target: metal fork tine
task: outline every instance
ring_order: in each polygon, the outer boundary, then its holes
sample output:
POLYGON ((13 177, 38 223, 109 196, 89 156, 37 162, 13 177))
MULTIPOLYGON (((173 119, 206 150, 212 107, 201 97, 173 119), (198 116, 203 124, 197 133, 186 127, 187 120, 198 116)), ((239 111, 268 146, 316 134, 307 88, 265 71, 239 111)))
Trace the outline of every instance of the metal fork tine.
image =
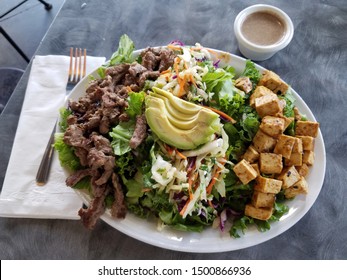
POLYGON ((75 48, 71 47, 70 50, 70 60, 69 73, 68 82, 74 84, 78 83, 80 80, 86 76, 87 54, 87 49, 83 49, 83 51, 82 52, 82 48, 75 48))
POLYGON ((68 78, 68 82, 72 81, 73 77, 73 49, 71 46, 70 51, 70 62, 69 69, 68 78))
POLYGON ((73 82, 76 83, 77 81, 77 74, 78 58, 78 50, 76 47, 75 51, 75 55, 74 59, 75 57, 74 70, 74 77, 73 82))
POLYGON ((87 65, 86 59, 87 51, 88 50, 84 49, 84 62, 83 69, 82 78, 86 76, 86 63, 87 65))
POLYGON ((80 48, 79 47, 78 63, 77 76, 76 83, 80 81, 81 77, 82 69, 82 49, 80 48))

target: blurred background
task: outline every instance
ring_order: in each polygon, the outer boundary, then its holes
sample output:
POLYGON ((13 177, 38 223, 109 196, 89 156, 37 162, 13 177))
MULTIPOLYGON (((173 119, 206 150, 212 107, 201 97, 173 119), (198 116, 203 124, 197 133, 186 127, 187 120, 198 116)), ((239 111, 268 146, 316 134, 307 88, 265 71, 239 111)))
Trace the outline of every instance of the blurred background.
POLYGON ((45 34, 65 0, 50 0, 44 1, 53 6, 51 8, 36 0, 1 0, 0 3, 0 115, 22 74, 28 64, 25 57, 29 60, 32 58, 41 41, 45 34), (19 50, 16 50, 13 44, 17 46, 19 50), (23 52, 24 56, 19 53, 23 52))
MULTIPOLYGON (((51 10, 46 10, 44 5, 37 0, 28 0, 5 16, 3 15, 24 1, 22 0, 0 0, 0 26, 12 39, 25 54, 30 59, 34 54, 42 39, 57 13, 60 9, 64 1, 65 0, 47 0, 46 2, 52 5, 51 10)), ((4 34, 0 34, 0 67, 15 67, 25 70, 27 63, 13 47, 5 37, 4 34)))

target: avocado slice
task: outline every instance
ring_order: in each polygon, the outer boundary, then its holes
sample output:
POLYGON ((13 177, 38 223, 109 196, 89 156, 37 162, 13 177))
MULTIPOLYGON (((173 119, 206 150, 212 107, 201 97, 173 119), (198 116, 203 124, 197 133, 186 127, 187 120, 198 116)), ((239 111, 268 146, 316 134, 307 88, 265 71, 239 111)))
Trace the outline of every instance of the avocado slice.
POLYGON ((174 96, 171 92, 155 87, 153 87, 153 91, 158 94, 168 99, 172 107, 181 112, 187 114, 197 113, 200 109, 200 107, 193 103, 184 100, 178 97, 174 96))
POLYGON ((148 124, 154 133, 164 142, 168 144, 184 150, 191 150, 211 140, 211 136, 215 133, 220 133, 220 122, 219 115, 208 109, 183 100, 179 100, 169 92, 160 90, 162 94, 151 94, 146 97, 146 109, 145 114, 148 124))
POLYGON ((161 99, 165 104, 165 106, 167 110, 170 114, 174 116, 178 119, 182 121, 187 121, 195 118, 195 113, 188 114, 181 111, 179 111, 172 106, 169 99, 161 95, 159 95, 153 92, 151 92, 150 95, 156 97, 158 98, 156 99, 161 99))
POLYGON ((210 120, 209 124, 214 120, 211 116, 211 111, 206 109, 202 107, 202 109, 193 115, 186 115, 179 112, 178 111, 174 112, 170 110, 170 106, 166 106, 164 99, 154 97, 149 95, 146 101, 148 107, 162 108, 164 113, 162 114, 166 115, 170 123, 178 129, 187 130, 193 129, 193 127, 202 122, 200 120, 210 120))

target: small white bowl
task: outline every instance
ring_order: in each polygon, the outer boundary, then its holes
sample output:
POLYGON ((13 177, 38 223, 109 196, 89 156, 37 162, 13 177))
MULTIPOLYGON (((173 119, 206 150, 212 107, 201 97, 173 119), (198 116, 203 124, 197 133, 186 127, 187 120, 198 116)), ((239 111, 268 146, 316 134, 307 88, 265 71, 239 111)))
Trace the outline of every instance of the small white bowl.
POLYGON ((262 61, 272 57, 275 53, 284 48, 289 44, 293 36, 294 32, 294 27, 292 22, 288 15, 284 12, 278 8, 270 5, 258 4, 249 7, 241 11, 237 16, 234 22, 234 30, 236 38, 238 42, 240 52, 247 58, 256 61, 262 61), (257 12, 263 12, 271 14, 277 17, 283 23, 284 29, 284 34, 282 38, 278 41, 274 43, 267 45, 262 44, 262 45, 252 42, 245 37, 242 31, 242 25, 246 18, 252 14, 257 12))

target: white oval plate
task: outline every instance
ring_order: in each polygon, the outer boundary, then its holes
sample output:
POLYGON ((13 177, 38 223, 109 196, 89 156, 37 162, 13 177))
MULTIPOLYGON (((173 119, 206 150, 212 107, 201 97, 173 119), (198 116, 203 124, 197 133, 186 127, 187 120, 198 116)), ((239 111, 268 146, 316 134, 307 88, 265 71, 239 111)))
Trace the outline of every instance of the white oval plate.
MULTIPOLYGON (((124 220, 117 220, 112 218, 109 211, 102 215, 101 219, 111 226, 125 234, 143 242, 156 246, 177 251, 192 252, 218 252, 231 251, 249 247, 265 242, 275 237, 284 232, 297 223, 309 210, 316 200, 322 187, 325 175, 326 159, 324 143, 320 130, 318 136, 315 140, 315 165, 311 168, 307 179, 309 190, 308 195, 299 195, 293 200, 286 202, 289 207, 289 212, 282 217, 278 222, 271 223, 271 229, 265 232, 260 232, 254 227, 250 226, 241 238, 235 239, 231 237, 227 231, 222 233, 219 229, 207 228, 202 233, 182 232, 168 228, 158 231, 156 221, 141 219, 130 213, 129 212, 124 220)), ((212 52, 216 58, 221 60, 222 65, 228 64, 234 67, 237 73, 241 73, 244 69, 246 60, 238 56, 214 49, 212 52)), ((309 108, 298 94, 292 88, 292 91, 296 99, 296 105, 301 113, 305 114, 310 121, 317 121, 309 108)), ((70 99, 76 100, 85 93, 88 83, 88 79, 86 76, 74 89, 70 95, 70 99)), ((77 191, 84 203, 88 204, 90 197, 81 191, 77 191)), ((255 65, 260 71, 264 71, 263 66, 255 65)), ((133 53, 136 57, 143 50, 139 50, 133 53)), ((96 71, 90 74, 97 76, 96 71)))

